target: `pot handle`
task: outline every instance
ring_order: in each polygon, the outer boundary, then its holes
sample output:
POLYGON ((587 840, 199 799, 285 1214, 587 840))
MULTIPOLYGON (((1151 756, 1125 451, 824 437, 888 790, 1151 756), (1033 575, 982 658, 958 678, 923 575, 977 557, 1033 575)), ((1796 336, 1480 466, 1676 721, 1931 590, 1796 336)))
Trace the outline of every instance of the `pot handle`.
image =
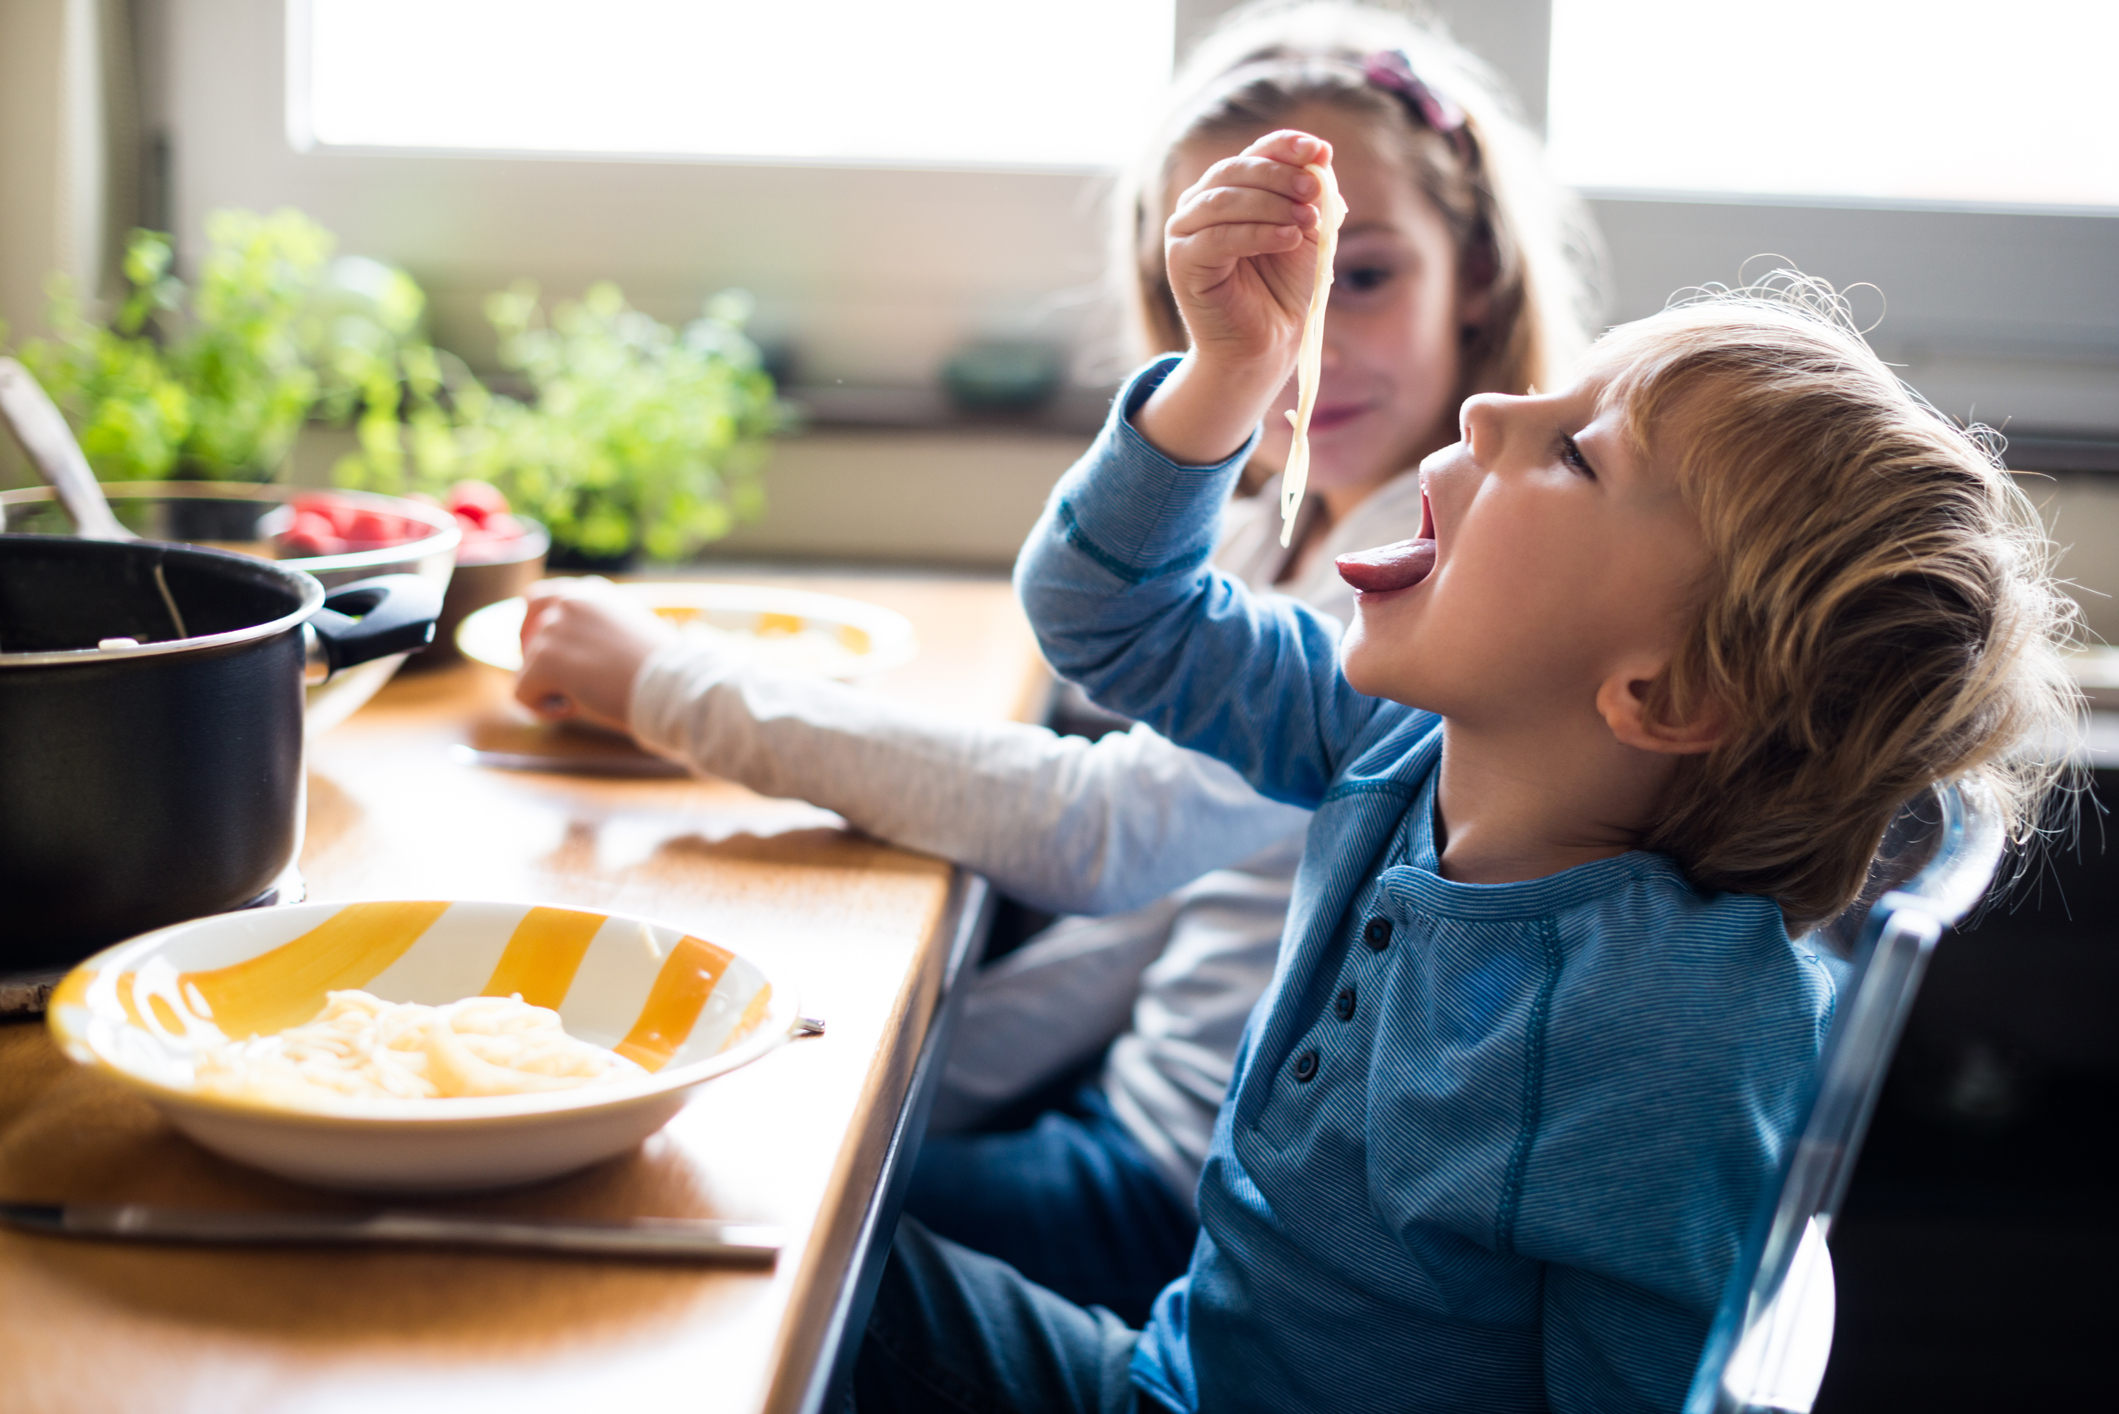
POLYGON ((424 578, 410 574, 393 574, 367 579, 333 589, 305 626, 313 664, 320 658, 324 677, 358 664, 389 655, 414 651, 431 643, 442 602, 441 590, 424 578))

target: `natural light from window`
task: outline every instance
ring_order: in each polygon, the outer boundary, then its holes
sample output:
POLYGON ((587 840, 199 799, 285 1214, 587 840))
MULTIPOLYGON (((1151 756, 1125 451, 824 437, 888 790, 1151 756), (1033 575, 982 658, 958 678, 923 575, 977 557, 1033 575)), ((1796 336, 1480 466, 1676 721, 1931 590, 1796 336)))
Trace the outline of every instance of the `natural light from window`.
POLYGON ((2119 60, 2119 2, 2100 0, 1781 0, 1765 6, 1680 0, 1553 0, 1549 148, 1562 177, 1586 187, 2017 205, 2119 206, 2119 121, 2114 116, 2112 69, 2119 60))
POLYGON ((913 164, 1096 167, 1124 162, 1138 144, 1172 69, 1173 0, 530 0, 290 0, 293 42, 292 129, 302 140, 353 147, 913 164))

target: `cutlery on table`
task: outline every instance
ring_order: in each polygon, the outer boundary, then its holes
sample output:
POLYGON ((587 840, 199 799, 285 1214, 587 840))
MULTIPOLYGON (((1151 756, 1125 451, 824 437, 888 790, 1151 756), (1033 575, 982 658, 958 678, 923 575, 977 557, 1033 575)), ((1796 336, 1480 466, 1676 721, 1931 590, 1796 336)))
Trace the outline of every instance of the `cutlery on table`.
POLYGON ((639 1218, 616 1220, 558 1219, 395 1210, 331 1213, 188 1210, 139 1204, 0 1202, 0 1222, 38 1233, 95 1238, 193 1244, 470 1246, 592 1256, 687 1260, 762 1265, 774 1263, 785 1238, 779 1227, 711 1219, 639 1218))

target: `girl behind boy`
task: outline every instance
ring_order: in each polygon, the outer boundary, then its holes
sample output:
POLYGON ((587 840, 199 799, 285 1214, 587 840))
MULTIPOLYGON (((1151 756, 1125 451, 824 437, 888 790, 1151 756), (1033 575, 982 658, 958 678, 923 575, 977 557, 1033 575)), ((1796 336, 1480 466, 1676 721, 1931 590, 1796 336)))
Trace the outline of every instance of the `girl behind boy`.
MULTIPOLYGON (((968 864, 1017 898, 1069 917, 987 970, 965 1005, 941 1105, 963 1115, 1015 1098, 1114 1043, 1097 1079, 1018 1129, 928 1139, 907 1208, 951 1237, 1000 1256, 1071 1299, 1108 1306, 1136 1324, 1189 1257, 1197 1225, 1191 1200, 1244 1022, 1272 975, 1307 812, 1259 798, 1232 770, 1141 729, 1089 744, 1034 728, 973 727, 915 715, 831 685, 774 677, 693 644, 673 644, 616 598, 578 589, 533 603, 520 695, 533 704, 556 692, 658 749, 766 792, 823 803, 875 835, 968 864)), ((1310 125, 1338 143, 1338 173, 1352 206, 1332 295, 1308 509, 1294 553, 1281 550, 1275 484, 1229 507, 1215 562, 1254 588, 1280 590, 1343 622, 1353 599, 1331 564, 1336 553, 1417 533, 1422 499, 1408 468, 1453 438, 1455 407, 1471 392, 1555 385, 1586 341, 1579 219, 1483 66, 1441 38, 1383 11, 1316 4, 1248 12, 1200 43, 1173 86, 1179 96, 1122 203, 1119 259, 1145 352, 1186 346, 1161 251, 1169 206, 1209 166, 1284 123, 1310 125)), ((1282 390, 1253 466, 1277 468, 1286 451, 1293 384, 1282 390)))
POLYGON ((2013 752, 2061 737, 2076 706, 2058 652, 2073 610, 2051 582, 2034 512, 1984 450, 1911 395, 1843 322, 1767 290, 1680 306, 1605 336, 1578 382, 1550 393, 1469 398, 1459 440, 1422 464, 1427 511, 1420 536, 1341 560, 1360 595, 1345 641, 1301 604, 1255 595, 1205 564, 1222 504, 1292 359, 1309 291, 1320 140, 1283 131, 1210 170, 1176 208, 1165 248, 1192 350, 1150 365, 1123 390, 1101 439, 1059 485, 1019 564, 1018 584, 1049 659, 1105 703, 1232 764, 1263 793, 1314 809, 1279 970, 1246 1035, 1200 1185, 1200 1244, 1139 1335, 1037 1291, 995 1264, 902 1224, 856 1373, 857 1406, 871 1414, 951 1393, 958 1407, 1124 1410, 1138 1393, 1173 1410, 1677 1409, 1747 1218, 1776 1170, 1833 1008, 1832 978, 1798 933, 1851 901, 1894 810, 1929 782, 1957 776, 1996 794, 2024 837, 2057 768, 2013 752))

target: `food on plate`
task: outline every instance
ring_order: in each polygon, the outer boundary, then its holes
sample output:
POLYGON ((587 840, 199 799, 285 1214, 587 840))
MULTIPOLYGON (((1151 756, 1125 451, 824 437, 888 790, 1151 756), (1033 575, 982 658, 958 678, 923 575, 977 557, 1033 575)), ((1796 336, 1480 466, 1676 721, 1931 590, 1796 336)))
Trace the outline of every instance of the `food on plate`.
POLYGON ((760 614, 746 629, 712 624, 694 607, 660 605, 653 607, 657 616, 679 625, 686 634, 701 636, 779 671, 831 676, 847 671, 850 664, 872 651, 871 635, 857 626, 812 620, 796 614, 769 612, 760 614))
POLYGON ((1332 284, 1338 234, 1348 212, 1331 167, 1312 163, 1305 168, 1320 181, 1317 259, 1313 290, 1299 345, 1297 360, 1297 407, 1287 413, 1294 432, 1282 480, 1281 503, 1283 517, 1282 546, 1289 546, 1306 485, 1309 458, 1308 431, 1321 380, 1322 337, 1329 291, 1332 284))
POLYGON ((195 1088, 204 1093, 304 1109, 329 1108, 348 1101, 467 1098, 547 1091, 648 1074, 640 1065, 612 1051, 566 1034, 555 1011, 526 1003, 519 995, 469 997, 440 1006, 388 1002, 362 990, 330 991, 324 1009, 307 1023, 245 1041, 203 1041, 195 1063, 195 1088))

